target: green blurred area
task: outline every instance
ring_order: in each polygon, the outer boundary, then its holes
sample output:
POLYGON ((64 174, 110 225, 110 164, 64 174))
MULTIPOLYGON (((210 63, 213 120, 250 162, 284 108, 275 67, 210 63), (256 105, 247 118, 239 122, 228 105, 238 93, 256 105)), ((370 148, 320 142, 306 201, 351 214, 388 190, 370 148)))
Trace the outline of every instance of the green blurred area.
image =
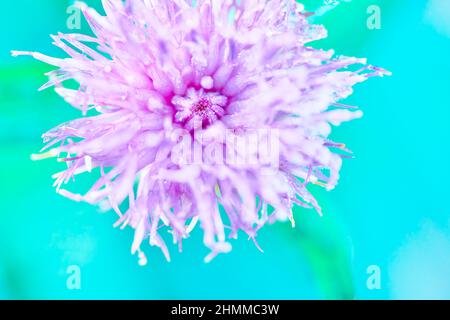
MULTIPOLYGON (((230 254, 220 256, 210 264, 204 264, 202 259, 208 253, 202 243, 200 229, 184 242, 182 254, 171 248, 173 262, 167 263, 157 248, 145 247, 150 263, 144 268, 137 266, 137 258, 129 254, 133 231, 112 229, 116 216, 112 213, 102 214, 89 205, 74 203, 57 195, 51 186, 51 175, 62 169, 62 165, 52 161, 32 162, 29 157, 42 147, 41 134, 60 123, 81 116, 51 90, 36 92, 47 79, 42 75, 51 68, 30 59, 9 57, 9 49, 34 50, 57 55, 62 54, 50 46, 49 33, 68 32, 66 24, 68 1, 40 0, 22 0, 5 3, 0 26, 4 40, 0 46, 0 192, 2 203, 0 231, 0 298, 27 299, 45 298, 56 299, 100 298, 125 299, 227 299, 317 299, 390 298, 392 279, 388 279, 388 270, 397 250, 408 235, 415 232, 423 219, 432 219, 439 227, 448 225, 449 210, 446 204, 449 156, 448 143, 450 135, 447 122, 450 116, 450 86, 449 40, 422 20, 427 1, 385 0, 359 0, 343 4, 317 20, 329 29, 329 38, 315 43, 314 47, 333 48, 339 54, 369 58, 369 62, 393 71, 393 77, 371 80, 357 87, 349 102, 360 106, 365 113, 364 119, 339 127, 333 135, 334 140, 347 142, 357 158, 345 161, 339 186, 329 193, 317 188, 313 190, 324 209, 325 217, 319 217, 313 210, 297 209, 296 228, 292 229, 290 223, 281 223, 261 229, 257 240, 266 252, 260 253, 244 235, 232 243, 234 248, 230 254), (366 268, 371 264, 379 265, 383 273, 381 290, 368 290, 366 268), (376 4, 382 9, 382 30, 369 30, 366 25, 368 6, 376 4), (82 273, 82 290, 68 290, 66 269, 71 265, 80 265, 82 273)), ((89 186, 89 178, 81 178, 70 186, 82 189, 89 186)), ((319 1, 304 1, 307 9, 316 7, 319 1)), ((99 1, 86 1, 99 7, 99 1)))

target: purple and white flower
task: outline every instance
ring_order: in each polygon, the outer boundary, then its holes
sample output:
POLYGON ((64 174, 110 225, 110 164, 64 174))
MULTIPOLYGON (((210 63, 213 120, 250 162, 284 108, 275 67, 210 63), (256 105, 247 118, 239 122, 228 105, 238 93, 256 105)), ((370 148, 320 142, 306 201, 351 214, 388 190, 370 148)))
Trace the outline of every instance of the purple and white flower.
POLYGON ((267 223, 291 219, 294 224, 293 207, 299 206, 316 209, 321 215, 321 209, 307 187, 310 182, 332 189, 337 185, 343 156, 349 152, 343 144, 329 140, 332 127, 362 116, 362 112, 338 102, 352 94, 352 87, 372 76, 387 75, 387 71, 367 65, 365 60, 351 57, 335 57, 334 52, 315 49, 307 44, 327 36, 323 26, 311 25, 302 5, 292 0, 125 0, 102 0, 106 15, 101 15, 81 2, 76 4, 81 9, 95 36, 79 34, 60 34, 53 36, 54 44, 67 53, 67 58, 54 58, 39 53, 14 51, 12 55, 30 55, 57 68, 47 74, 51 80, 40 89, 52 87, 72 106, 81 110, 83 117, 60 125, 43 135, 47 146, 34 159, 56 157, 67 164, 67 169, 55 175, 55 187, 60 194, 76 201, 83 201, 113 210, 120 216, 116 226, 130 226, 136 230, 131 252, 138 253, 143 265, 147 261, 140 244, 146 239, 151 245, 160 247, 169 260, 169 250, 160 233, 168 228, 174 241, 180 246, 199 221, 204 235, 204 243, 211 251, 205 261, 232 249, 227 239, 236 237, 241 230, 255 241, 257 231, 267 223), (239 162, 189 161, 174 161, 175 150, 179 150, 180 140, 188 140, 189 146, 204 151, 212 145, 226 155, 243 145, 225 143, 223 136, 243 137, 256 131, 277 132, 277 167, 266 161, 239 162), (62 187, 76 176, 88 172, 99 172, 98 181, 85 194, 75 194, 62 187), (63 84, 69 80, 76 80, 78 89, 63 84))

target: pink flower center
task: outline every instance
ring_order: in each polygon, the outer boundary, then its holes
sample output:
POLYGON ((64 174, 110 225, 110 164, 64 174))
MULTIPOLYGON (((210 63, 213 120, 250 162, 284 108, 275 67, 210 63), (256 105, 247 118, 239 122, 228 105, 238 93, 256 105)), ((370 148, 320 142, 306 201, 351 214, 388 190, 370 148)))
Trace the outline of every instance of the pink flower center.
POLYGON ((223 96, 218 93, 210 92, 206 92, 202 89, 198 90, 193 89, 189 89, 185 96, 176 96, 171 100, 176 110, 175 115, 175 121, 183 125, 183 127, 189 130, 202 128, 212 124, 223 116, 225 112, 225 107, 228 101, 227 97, 223 96))
POLYGON ((212 105, 211 101, 207 98, 201 98, 199 101, 192 106, 192 111, 198 116, 199 116, 204 119, 206 118, 208 111, 212 109, 212 105))

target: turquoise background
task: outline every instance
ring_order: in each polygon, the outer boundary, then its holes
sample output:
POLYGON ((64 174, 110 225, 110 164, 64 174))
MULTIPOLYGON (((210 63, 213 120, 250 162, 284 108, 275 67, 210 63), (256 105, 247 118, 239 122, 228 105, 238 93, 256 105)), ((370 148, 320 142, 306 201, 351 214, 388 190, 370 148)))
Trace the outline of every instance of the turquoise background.
MULTIPOLYGON (((80 116, 51 90, 38 93, 37 88, 47 80, 42 74, 51 68, 28 58, 11 58, 10 49, 39 51, 59 55, 59 50, 51 47, 49 35, 59 31, 68 32, 66 25, 68 1, 42 0, 3 1, 0 23, 0 179, 0 298, 7 299, 161 299, 367 299, 450 298, 450 221, 449 217, 450 65, 450 32, 444 33, 424 17, 429 0, 358 0, 344 4, 316 21, 325 24, 329 31, 329 38, 316 43, 316 47, 333 48, 340 54, 369 58, 369 62, 392 71, 393 77, 371 80, 357 87, 349 102, 360 106, 365 113, 364 118, 338 128, 332 133, 335 140, 346 142, 356 155, 355 159, 345 161, 339 186, 333 192, 314 189, 326 215, 320 219, 313 210, 296 210, 297 227, 293 230, 288 222, 263 228, 257 239, 266 252, 261 254, 243 235, 232 243, 234 248, 230 254, 220 256, 208 265, 201 260, 208 252, 203 246, 199 229, 185 243, 182 254, 171 248, 173 262, 167 263, 158 249, 146 247, 150 265, 139 268, 136 257, 129 255, 133 232, 111 228, 116 216, 111 213, 101 214, 91 206, 72 202, 57 195, 51 186, 53 173, 61 170, 62 166, 54 161, 32 162, 29 155, 41 149, 41 134, 56 124, 80 116), (367 7, 373 3, 382 9, 382 30, 370 30, 366 27, 367 7), (81 290, 69 290, 66 285, 67 267, 77 264, 81 269, 81 290), (367 267, 377 265, 381 272, 381 289, 372 291, 367 286, 367 267)), ((448 21, 450 16, 449 6, 442 5, 448 21)), ((79 179, 78 186, 88 186, 89 180, 79 179)), ((305 1, 313 7, 320 1, 305 1)), ((87 1, 98 6, 99 1, 87 1)))

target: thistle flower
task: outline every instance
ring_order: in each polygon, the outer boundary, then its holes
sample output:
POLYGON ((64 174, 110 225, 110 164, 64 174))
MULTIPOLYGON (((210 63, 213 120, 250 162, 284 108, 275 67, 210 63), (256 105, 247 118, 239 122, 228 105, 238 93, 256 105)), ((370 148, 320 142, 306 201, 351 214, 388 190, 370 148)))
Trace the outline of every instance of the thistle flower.
POLYGON ((334 57, 334 52, 314 49, 308 46, 309 42, 326 37, 326 30, 321 26, 309 24, 302 5, 292 0, 191 0, 102 0, 106 15, 102 16, 82 3, 78 3, 95 36, 79 34, 60 34, 53 36, 54 44, 66 52, 69 57, 64 59, 50 57, 39 53, 14 51, 12 55, 28 55, 58 68, 48 73, 50 81, 40 89, 52 87, 71 105, 81 110, 84 117, 62 124, 43 135, 46 147, 32 159, 55 157, 67 164, 67 169, 54 175, 57 192, 75 201, 83 201, 116 211, 119 217, 117 226, 130 226, 136 230, 131 253, 138 253, 142 265, 147 261, 140 244, 147 238, 151 245, 160 247, 169 261, 169 253, 161 231, 168 228, 178 247, 200 221, 205 245, 211 250, 205 261, 232 249, 226 237, 235 238, 241 230, 254 240, 258 230, 267 223, 290 219, 294 225, 293 209, 295 205, 321 210, 317 202, 307 189, 309 182, 333 189, 338 181, 342 160, 349 152, 344 145, 330 140, 331 127, 361 117, 361 112, 338 102, 351 94, 353 86, 371 77, 388 74, 384 70, 366 65, 366 60, 349 57, 334 57), (63 188, 74 176, 95 170, 100 174, 98 180, 86 194, 74 194, 63 188), (63 85, 68 80, 74 80, 80 85, 75 89, 63 85), (361 65, 359 69, 350 66, 361 65))

